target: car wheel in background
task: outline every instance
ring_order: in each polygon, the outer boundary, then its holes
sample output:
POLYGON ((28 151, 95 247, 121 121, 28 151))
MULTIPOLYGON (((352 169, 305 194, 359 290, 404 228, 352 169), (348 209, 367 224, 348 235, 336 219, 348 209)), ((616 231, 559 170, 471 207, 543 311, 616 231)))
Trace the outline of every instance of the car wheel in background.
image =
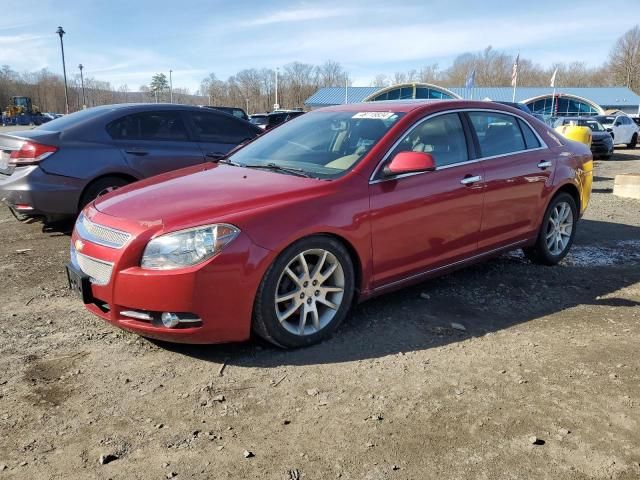
POLYGON ((98 197, 131 183, 130 181, 121 177, 107 176, 98 179, 89 184, 83 193, 80 201, 79 210, 82 210, 85 206, 98 197))
POLYGON ((353 262, 345 247, 338 241, 328 236, 315 236, 303 239, 293 244, 281 253, 267 271, 259 287, 254 304, 253 321, 253 331, 266 340, 278 346, 286 348, 296 348, 318 343, 332 334, 348 313, 354 296, 355 282, 353 262))
POLYGON ((627 148, 631 149, 636 147, 637 143, 638 136, 637 133, 634 133, 629 144, 627 144, 627 148))
POLYGON ((567 193, 559 193, 551 201, 545 213, 535 246, 523 248, 526 257, 534 263, 545 265, 554 265, 561 261, 568 253, 574 240, 578 216, 576 203, 573 197, 567 193))

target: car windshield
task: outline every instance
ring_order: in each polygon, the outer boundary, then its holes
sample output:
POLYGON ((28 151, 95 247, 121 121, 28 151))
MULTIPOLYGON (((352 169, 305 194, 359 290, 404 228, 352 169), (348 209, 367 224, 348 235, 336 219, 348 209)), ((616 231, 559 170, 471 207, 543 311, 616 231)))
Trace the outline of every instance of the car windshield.
POLYGON ((613 124, 615 120, 615 117, 611 116, 600 116, 596 117, 596 120, 603 124, 613 124))
POLYGON ((39 130, 56 131, 61 131, 67 128, 75 125, 85 120, 96 116, 99 111, 105 109, 102 107, 98 107, 96 108, 90 108, 56 118, 42 125, 34 128, 39 130))
POLYGON ((314 112, 297 118, 280 126, 241 149, 230 157, 231 160, 244 166, 273 166, 299 170, 311 176, 326 179, 338 177, 355 166, 388 131, 404 113, 384 112, 314 112))
POLYGON ((254 116, 250 118, 250 122, 256 125, 263 125, 267 124, 268 118, 267 116, 254 116))

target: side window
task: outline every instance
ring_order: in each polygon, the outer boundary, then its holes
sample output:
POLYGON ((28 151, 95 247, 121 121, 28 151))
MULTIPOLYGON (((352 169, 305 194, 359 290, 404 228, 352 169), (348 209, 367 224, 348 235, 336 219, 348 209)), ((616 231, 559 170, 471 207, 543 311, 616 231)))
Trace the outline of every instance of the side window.
POLYGON ((195 133, 201 142, 219 143, 238 144, 255 136, 246 125, 239 121, 224 115, 218 115, 205 112, 201 113, 189 112, 193 123, 195 133))
POLYGON ((465 133, 459 116, 456 112, 437 116, 426 120, 416 126, 403 138, 390 157, 402 151, 414 151, 430 153, 433 157, 438 167, 469 161, 465 133))
POLYGON ((107 131, 113 140, 139 140, 162 141, 189 141, 188 135, 182 118, 180 112, 176 111, 170 111, 168 112, 150 112, 128 115, 112 122, 107 127, 107 131))
POLYGON ((518 122, 523 133, 527 149, 533 149, 541 147, 540 142, 537 137, 529 126, 525 122, 518 118, 518 122))
POLYGON ((510 115, 491 112, 470 112, 469 117, 477 135, 480 145, 481 152, 483 157, 488 157, 522 151, 526 149, 525 141, 523 135, 515 117, 510 115))

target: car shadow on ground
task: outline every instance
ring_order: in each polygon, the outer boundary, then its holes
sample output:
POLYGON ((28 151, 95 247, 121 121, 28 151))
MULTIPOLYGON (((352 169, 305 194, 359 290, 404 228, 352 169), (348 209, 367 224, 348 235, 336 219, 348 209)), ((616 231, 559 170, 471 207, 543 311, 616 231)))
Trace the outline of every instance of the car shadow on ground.
MULTIPOLYGON (((635 161, 640 160, 640 150, 636 152, 631 150, 624 147, 616 147, 612 156, 610 160, 603 160, 606 161, 623 161, 621 162, 630 161, 635 161), (624 154, 619 150, 624 150, 625 152, 624 154)), ((638 147, 635 148, 638 149, 638 147)))
POLYGON ((530 264, 520 253, 514 252, 420 284, 364 302, 356 307, 332 338, 318 345, 291 351, 284 351, 256 339, 244 344, 220 345, 184 345, 155 342, 161 347, 176 353, 208 361, 238 366, 271 368, 292 365, 326 364, 355 361, 438 347, 475 337, 479 337, 581 305, 597 305, 635 308, 640 302, 616 297, 616 292, 640 281, 640 227, 582 219, 571 255, 555 268, 530 264))

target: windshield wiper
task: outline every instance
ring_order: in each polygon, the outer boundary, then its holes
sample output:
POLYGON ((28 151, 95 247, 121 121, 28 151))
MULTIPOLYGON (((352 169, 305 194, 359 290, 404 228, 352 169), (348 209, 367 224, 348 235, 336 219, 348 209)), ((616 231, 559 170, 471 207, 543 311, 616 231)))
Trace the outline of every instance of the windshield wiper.
POLYGON ((282 172, 291 174, 302 177, 311 178, 318 178, 303 170, 298 168, 288 167, 284 167, 272 162, 265 164, 249 164, 241 165, 247 168, 268 169, 282 172))

